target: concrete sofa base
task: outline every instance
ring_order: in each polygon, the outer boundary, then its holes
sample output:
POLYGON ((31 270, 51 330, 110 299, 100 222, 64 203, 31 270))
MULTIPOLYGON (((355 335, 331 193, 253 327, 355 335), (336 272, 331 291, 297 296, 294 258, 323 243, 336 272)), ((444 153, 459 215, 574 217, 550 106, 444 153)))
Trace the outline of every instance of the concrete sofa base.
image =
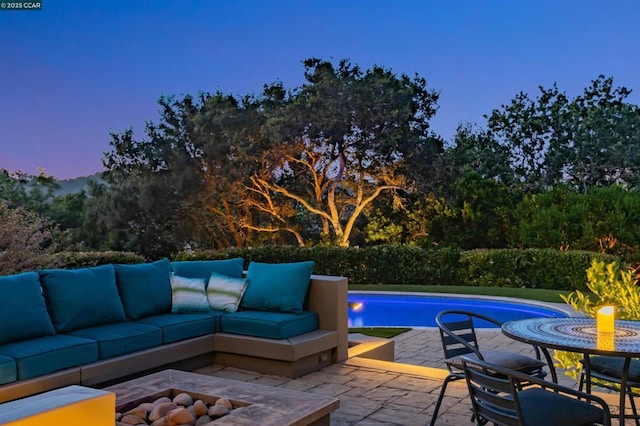
POLYGON ((92 386, 115 379, 113 372, 117 372, 118 377, 125 377, 142 371, 149 370, 196 356, 213 352, 214 348, 214 335, 210 334, 141 351, 110 359, 100 361, 80 367, 81 375, 81 385, 92 386))
POLYGON ((331 364, 338 339, 338 335, 335 331, 317 330, 316 331, 287 339, 278 340, 224 333, 215 333, 215 347, 214 362, 220 364, 262 373, 294 378, 310 373, 331 364))

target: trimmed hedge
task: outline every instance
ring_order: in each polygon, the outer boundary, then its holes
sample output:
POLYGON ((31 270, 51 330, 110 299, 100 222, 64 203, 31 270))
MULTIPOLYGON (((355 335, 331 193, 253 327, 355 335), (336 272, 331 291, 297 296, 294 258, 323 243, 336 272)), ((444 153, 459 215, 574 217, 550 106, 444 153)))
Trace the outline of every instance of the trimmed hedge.
MULTIPOLYGON (((192 260, 245 258, 245 269, 251 261, 273 263, 313 260, 317 263, 314 269, 315 274, 347 276, 351 284, 375 284, 461 285, 491 287, 520 287, 559 290, 586 290, 586 271, 594 258, 608 263, 620 260, 614 256, 584 251, 563 251, 548 249, 481 249, 465 251, 452 248, 437 248, 425 249, 413 246, 389 245, 390 246, 350 247, 320 246, 310 247, 280 246, 265 246, 253 248, 231 249, 224 252, 215 251, 183 252, 176 255, 173 260, 192 260)), ((50 267, 65 268, 88 267, 111 263, 121 263, 128 264, 146 262, 143 257, 134 253, 109 251, 105 252, 70 252, 56 253, 50 267)))
POLYGON ((244 257, 246 268, 251 261, 271 263, 315 260, 314 273, 318 274, 347 276, 351 284, 408 284, 431 285, 455 285, 540 288, 571 291, 577 289, 582 290, 586 288, 586 271, 594 258, 608 262, 620 259, 613 256, 583 251, 563 251, 548 249, 487 249, 464 251, 451 248, 441 248, 425 249, 409 246, 336 247, 330 246, 301 247, 284 246, 265 246, 255 248, 233 249, 224 252, 210 251, 179 253, 174 260, 226 259, 236 257, 244 257))
POLYGON ((498 249, 494 250, 478 249, 465 252, 461 255, 460 269, 465 276, 463 284, 472 286, 524 288, 537 288, 559 290, 579 290, 584 291, 586 287, 586 272, 594 258, 608 263, 619 259, 615 256, 585 251, 563 251, 548 249, 498 249))
POLYGON ((459 250, 450 248, 427 250, 410 246, 374 246, 361 248, 353 247, 318 246, 312 247, 265 246, 256 248, 234 249, 223 252, 207 251, 188 253, 179 253, 174 260, 224 259, 242 256, 245 260, 245 269, 251 261, 271 263, 313 260, 317 263, 313 273, 327 275, 339 275, 349 277, 350 282, 356 284, 422 284, 426 285, 449 284, 456 284, 460 254, 459 250))
POLYGON ((143 256, 130 252, 104 251, 102 252, 62 252, 54 254, 52 263, 49 267, 70 269, 96 266, 113 263, 128 264, 132 264, 146 262, 143 256))

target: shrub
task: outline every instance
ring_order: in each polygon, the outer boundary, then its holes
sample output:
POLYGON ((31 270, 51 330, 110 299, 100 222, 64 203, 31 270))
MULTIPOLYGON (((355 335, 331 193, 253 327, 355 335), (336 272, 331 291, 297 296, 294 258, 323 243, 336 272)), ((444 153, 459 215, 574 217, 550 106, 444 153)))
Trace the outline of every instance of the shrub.
POLYGON ((515 288, 519 287, 561 290, 585 290, 585 271, 593 257, 609 261, 616 260, 614 256, 583 251, 562 251, 550 249, 499 249, 495 250, 479 249, 463 252, 460 261, 460 274, 464 285, 491 287, 508 287, 515 288))
POLYGON ((52 265, 46 265, 46 267, 56 267, 72 269, 74 268, 89 267, 113 263, 128 264, 142 263, 146 260, 143 256, 130 252, 106 251, 101 252, 60 252, 52 256, 54 261, 52 265))
MULTIPOLYGON (((632 271, 621 270, 618 262, 607 263, 594 259, 590 268, 586 270, 587 282, 587 289, 590 293, 586 294, 579 290, 573 292, 566 296, 561 295, 565 302, 588 317, 595 318, 597 310, 602 304, 610 304, 616 306, 616 319, 640 320, 640 289, 634 281, 632 271)), ((560 366, 565 369, 566 374, 576 379, 580 372, 580 364, 581 354, 561 351, 555 351, 554 356, 560 366)))
POLYGON ((0 275, 7 275, 37 269, 54 263, 52 256, 56 249, 56 245, 53 236, 56 230, 51 223, 37 214, 22 207, 10 208, 7 201, 0 201, 0 275))

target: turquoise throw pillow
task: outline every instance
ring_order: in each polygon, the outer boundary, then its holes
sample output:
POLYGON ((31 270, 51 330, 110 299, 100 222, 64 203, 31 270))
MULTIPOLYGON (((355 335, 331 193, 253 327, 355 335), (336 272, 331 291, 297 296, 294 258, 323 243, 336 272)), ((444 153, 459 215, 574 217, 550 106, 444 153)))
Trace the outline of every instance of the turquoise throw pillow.
POLYGON ((121 299, 126 313, 129 318, 134 320, 153 315, 169 313, 171 311, 172 293, 170 280, 171 270, 170 263, 167 258, 149 263, 126 265, 115 264, 116 280, 121 299))
POLYGON ((39 271, 45 297, 55 329, 61 334, 83 328, 125 321, 126 317, 117 289, 115 277, 115 270, 113 265, 104 265, 95 267, 70 270, 56 269, 39 271))
POLYGON ((176 275, 189 278, 200 278, 208 280, 212 272, 236 278, 242 278, 244 263, 244 259, 240 258, 232 258, 234 259, 216 260, 190 261, 175 261, 171 263, 173 271, 176 275))
POLYGON ((172 298, 172 313, 197 312, 208 312, 211 310, 208 302, 205 288, 206 282, 204 279, 183 277, 173 274, 171 276, 172 298))
POLYGON ((40 337, 53 335, 55 331, 48 313, 39 280, 39 276, 35 271, 13 275, 0 277, 0 325, 0 344, 40 337))
POLYGON ((209 305, 212 309, 227 312, 233 312, 237 311, 238 306, 248 285, 248 279, 244 278, 235 278, 213 272, 210 277, 207 286, 206 291, 209 305))
POLYGON ((251 262, 249 266, 247 276, 249 283, 241 302, 241 308, 248 309, 296 313, 301 313, 310 281, 310 279, 315 262, 311 261, 304 262, 273 264, 251 262))

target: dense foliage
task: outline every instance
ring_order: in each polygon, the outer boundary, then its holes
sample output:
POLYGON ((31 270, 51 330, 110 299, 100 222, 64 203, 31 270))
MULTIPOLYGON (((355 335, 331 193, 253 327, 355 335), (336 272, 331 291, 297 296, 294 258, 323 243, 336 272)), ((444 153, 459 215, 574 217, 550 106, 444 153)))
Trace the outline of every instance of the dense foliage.
MULTIPOLYGON (((160 98, 160 120, 148 122, 144 138, 137 139, 132 130, 112 134, 111 146, 104 156, 104 182, 93 182, 81 192, 57 195, 55 180, 45 175, 31 176, 3 171, 0 175, 0 199, 5 201, 5 210, 33 213, 57 230, 56 244, 41 246, 53 251, 68 249, 77 251, 108 250, 133 252, 151 259, 187 250, 221 250, 269 245, 375 247, 393 258, 394 244, 426 249, 522 249, 583 250, 617 255, 629 262, 640 261, 640 107, 626 102, 631 90, 613 85, 613 79, 600 76, 573 99, 555 87, 541 88, 537 98, 523 92, 489 114, 485 126, 461 124, 453 140, 445 142, 428 127, 437 110, 438 93, 429 89, 424 77, 401 75, 379 66, 364 70, 346 60, 335 63, 313 58, 303 61, 305 84, 288 90, 279 82, 267 84, 259 95, 235 96, 221 92, 160 98)), ((490 275, 483 273, 471 281, 484 285, 490 275)), ((527 285, 529 277, 519 277, 512 285, 527 285)))

